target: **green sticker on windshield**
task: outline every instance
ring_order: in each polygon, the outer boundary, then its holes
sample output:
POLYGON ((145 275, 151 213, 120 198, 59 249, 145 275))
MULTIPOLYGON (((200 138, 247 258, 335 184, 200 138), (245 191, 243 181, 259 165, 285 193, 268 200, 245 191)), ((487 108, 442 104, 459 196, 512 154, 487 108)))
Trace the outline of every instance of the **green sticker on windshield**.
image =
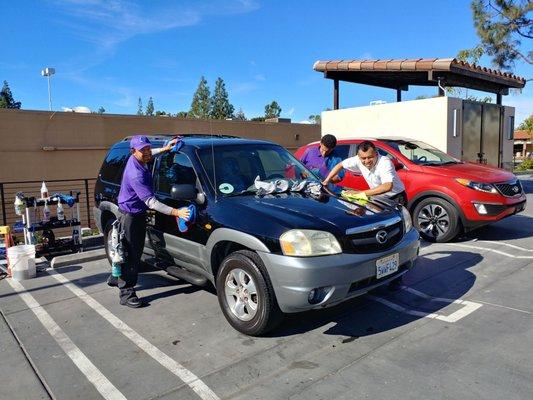
POLYGON ((228 194, 233 193, 234 189, 234 188, 231 184, 227 183, 223 183, 219 185, 219 191, 224 194, 228 194))

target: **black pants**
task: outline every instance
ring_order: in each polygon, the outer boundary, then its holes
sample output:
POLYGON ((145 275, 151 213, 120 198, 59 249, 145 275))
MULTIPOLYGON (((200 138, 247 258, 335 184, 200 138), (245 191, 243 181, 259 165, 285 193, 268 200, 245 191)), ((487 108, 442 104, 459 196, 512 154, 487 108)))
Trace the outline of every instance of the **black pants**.
POLYGON ((404 205, 402 206, 407 206, 408 201, 407 196, 405 191, 401 191, 403 192, 398 193, 393 196, 390 197, 390 199, 394 200, 399 204, 404 205))
POLYGON ((120 220, 124 234, 124 239, 123 243, 126 254, 125 263, 121 265, 121 275, 118 279, 118 286, 120 290, 120 300, 124 301, 136 295, 134 288, 137 283, 139 269, 145 241, 146 229, 146 213, 143 212, 138 214, 121 214, 120 220))

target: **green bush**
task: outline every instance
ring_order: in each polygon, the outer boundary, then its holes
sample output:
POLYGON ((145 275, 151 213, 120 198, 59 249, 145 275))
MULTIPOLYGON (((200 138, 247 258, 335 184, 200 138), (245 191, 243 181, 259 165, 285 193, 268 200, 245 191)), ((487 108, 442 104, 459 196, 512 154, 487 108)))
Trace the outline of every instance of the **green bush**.
POLYGON ((533 159, 529 159, 525 160, 520 164, 517 166, 517 170, 524 171, 533 169, 533 159))

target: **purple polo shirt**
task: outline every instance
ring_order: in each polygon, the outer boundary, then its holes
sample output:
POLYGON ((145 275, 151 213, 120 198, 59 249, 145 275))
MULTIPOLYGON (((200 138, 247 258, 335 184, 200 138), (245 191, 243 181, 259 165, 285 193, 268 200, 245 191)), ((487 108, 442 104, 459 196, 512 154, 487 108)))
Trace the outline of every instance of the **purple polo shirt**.
POLYGON ((145 212, 148 208, 144 201, 153 196, 154 196, 153 189, 152 178, 151 174, 146 165, 140 162, 131 154, 125 166, 122 178, 120 190, 118 198, 119 209, 123 212, 131 214, 135 214, 145 212))
MULTIPOLYGON (((306 149, 300 160, 307 168, 314 172, 318 172, 322 178, 326 178, 335 165, 342 162, 342 158, 337 155, 335 149, 328 155, 324 158, 320 152, 320 146, 314 146, 306 149)), ((344 178, 344 171, 340 170, 342 171, 338 174, 340 178, 344 178)))

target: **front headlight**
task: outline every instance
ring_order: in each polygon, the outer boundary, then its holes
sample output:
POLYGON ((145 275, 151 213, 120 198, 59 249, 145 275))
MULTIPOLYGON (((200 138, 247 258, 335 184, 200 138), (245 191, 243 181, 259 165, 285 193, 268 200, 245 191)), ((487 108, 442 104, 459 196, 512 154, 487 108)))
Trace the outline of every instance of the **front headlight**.
POLYGON ((464 186, 468 187, 472 189, 488 193, 492 193, 497 194, 498 192, 494 186, 492 184, 476 182, 467 179, 459 178, 454 179, 460 184, 464 186))
POLYGON ((407 208, 403 206, 401 206, 402 215, 404 226, 404 231, 405 233, 409 232, 412 228, 413 227, 412 223, 412 219, 410 214, 407 208))
POLYGON ((342 252, 341 246, 335 237, 331 233, 323 231, 308 230, 302 229, 297 229, 288 231, 281 235, 280 240, 281 248, 284 255, 291 256, 316 256, 333 254, 337 254, 342 252))

